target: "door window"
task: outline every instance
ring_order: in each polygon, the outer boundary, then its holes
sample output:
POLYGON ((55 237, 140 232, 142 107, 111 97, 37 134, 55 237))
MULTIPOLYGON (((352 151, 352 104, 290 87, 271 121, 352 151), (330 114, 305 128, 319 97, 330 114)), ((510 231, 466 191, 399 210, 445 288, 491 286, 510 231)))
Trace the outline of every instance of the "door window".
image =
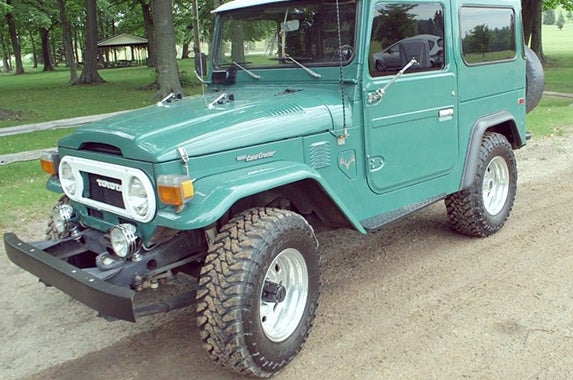
POLYGON ((416 62, 407 72, 439 70, 444 69, 444 12, 442 6, 437 3, 402 4, 396 3, 381 3, 376 6, 375 10, 376 14, 372 26, 369 53, 369 74, 374 77, 395 74, 414 58, 416 62))

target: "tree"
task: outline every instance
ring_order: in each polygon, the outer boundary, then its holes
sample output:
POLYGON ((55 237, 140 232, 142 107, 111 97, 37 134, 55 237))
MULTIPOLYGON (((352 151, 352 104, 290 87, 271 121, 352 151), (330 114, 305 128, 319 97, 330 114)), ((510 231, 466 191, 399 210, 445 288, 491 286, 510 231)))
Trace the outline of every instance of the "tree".
POLYGON ((551 25, 555 24, 556 19, 555 18, 555 11, 552 9, 546 9, 543 13, 543 24, 546 25, 551 25))
POLYGON ((8 44, 5 39, 3 35, 0 35, 3 53, 2 55, 3 65, 3 71, 7 73, 11 72, 10 54, 8 46, 8 44))
POLYGON ((463 42, 465 46, 463 50, 475 53, 480 53, 484 58, 486 52, 490 51, 490 44, 493 37, 493 33, 486 24, 481 24, 483 25, 478 25, 464 37, 463 42))
POLYGON ((101 83, 106 81, 98 74, 97 45, 98 36, 97 31, 97 0, 86 0, 86 37, 84 57, 84 67, 77 84, 88 84, 101 83))
POLYGON ((152 14, 150 7, 150 5, 147 0, 138 0, 143 14, 144 26, 148 43, 148 61, 147 63, 148 67, 156 67, 156 47, 154 31, 154 26, 152 14))
POLYGON ((176 43, 174 26, 173 21, 172 2, 169 0, 151 0, 151 6, 155 33, 157 58, 157 65, 156 70, 159 89, 156 94, 156 98, 162 98, 171 93, 182 93, 182 88, 180 83, 176 57, 176 43))
POLYGON ((58 7, 59 11, 63 37, 64 41, 64 51, 66 59, 66 62, 70 70, 70 83, 75 85, 78 81, 78 78, 76 68, 76 64, 73 51, 73 47, 71 26, 68 20, 66 10, 65 4, 65 0, 58 0, 58 7))
POLYGON ((522 8, 524 32, 524 40, 538 56, 541 60, 545 60, 541 43, 542 39, 541 22, 543 9, 555 9, 560 4, 565 10, 573 10, 573 1, 569 0, 522 0, 522 8))
POLYGON ((565 18, 562 11, 560 9, 559 15, 557 19, 556 24, 559 30, 561 30, 563 27, 565 23, 565 18))
POLYGON ((49 30, 45 27, 40 27, 39 29, 40 39, 41 37, 42 57, 44 66, 43 71, 56 71, 52 63, 52 58, 50 53, 50 49, 49 30))
MULTIPOLYGON (((25 73, 22 60, 22 56, 20 42, 18 33, 16 27, 16 23, 11 9, 6 15, 9 33, 13 51, 16 63, 16 69, 15 74, 20 75, 25 73)), ((12 0, 6 0, 6 4, 10 6, 12 5, 12 0)))
POLYGON ((543 4, 543 0, 522 0, 522 8, 524 32, 524 39, 526 44, 528 44, 541 60, 545 59, 543 54, 542 43, 542 36, 541 25, 543 4))

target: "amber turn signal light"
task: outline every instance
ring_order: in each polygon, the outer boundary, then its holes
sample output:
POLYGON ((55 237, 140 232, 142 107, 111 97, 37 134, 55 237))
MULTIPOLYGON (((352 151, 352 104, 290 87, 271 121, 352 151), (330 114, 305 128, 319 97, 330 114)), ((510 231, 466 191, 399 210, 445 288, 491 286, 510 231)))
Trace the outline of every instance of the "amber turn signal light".
POLYGON ((194 187, 193 182, 189 177, 182 175, 162 175, 157 178, 157 189, 161 202, 168 205, 178 206, 183 206, 185 202, 194 196, 194 187))
POLYGON ((43 152, 40 157, 40 162, 42 170, 47 173, 51 175, 56 175, 58 172, 58 154, 55 152, 43 152))

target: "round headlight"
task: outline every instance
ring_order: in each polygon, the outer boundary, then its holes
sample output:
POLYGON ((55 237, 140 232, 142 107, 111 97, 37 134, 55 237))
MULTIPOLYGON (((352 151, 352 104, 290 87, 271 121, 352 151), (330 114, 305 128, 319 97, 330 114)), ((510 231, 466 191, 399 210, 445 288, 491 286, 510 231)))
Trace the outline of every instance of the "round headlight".
POLYGON ((138 246, 138 239, 136 235, 136 227, 130 224, 124 223, 125 224, 120 224, 113 227, 110 232, 110 238, 112 247, 116 255, 120 257, 124 258, 137 252, 138 246))
POLYGON ((73 197, 77 190, 77 186, 76 179, 73 172, 71 165, 67 161, 63 161, 60 166, 59 170, 59 174, 60 182, 65 192, 69 195, 73 197))
POLYGON ((70 226, 71 221, 74 216, 74 211, 73 207, 67 204, 57 205, 53 210, 52 217, 54 227, 58 233, 62 233, 67 232, 70 226))
POLYGON ((142 217, 148 214, 149 208, 149 202, 148 195, 142 182, 136 177, 132 177, 129 182, 127 196, 130 207, 136 214, 142 217))

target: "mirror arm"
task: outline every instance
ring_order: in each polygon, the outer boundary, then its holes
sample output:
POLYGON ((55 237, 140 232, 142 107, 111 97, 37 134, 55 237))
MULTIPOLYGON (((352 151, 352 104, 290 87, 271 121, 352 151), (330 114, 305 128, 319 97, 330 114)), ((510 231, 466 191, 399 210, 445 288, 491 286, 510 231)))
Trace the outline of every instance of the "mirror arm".
POLYGON ((368 103, 371 104, 380 102, 385 94, 387 89, 399 78, 403 75, 405 71, 409 69, 412 65, 418 64, 417 59, 413 58, 382 88, 377 89, 374 93, 369 94, 368 103))
POLYGON ((202 78, 196 70, 194 72, 198 80, 203 84, 209 84, 213 83, 211 81, 207 81, 202 78))

